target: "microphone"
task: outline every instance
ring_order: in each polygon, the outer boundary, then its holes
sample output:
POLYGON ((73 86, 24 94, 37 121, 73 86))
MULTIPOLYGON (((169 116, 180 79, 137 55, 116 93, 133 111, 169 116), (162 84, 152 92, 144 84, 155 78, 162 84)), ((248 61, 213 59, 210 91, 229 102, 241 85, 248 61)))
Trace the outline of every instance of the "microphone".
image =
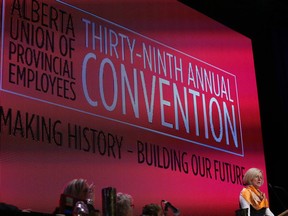
POLYGON ((281 206, 283 209, 287 209, 285 204, 283 202, 279 195, 276 191, 275 189, 280 189, 284 191, 285 192, 286 192, 285 188, 283 188, 279 186, 273 186, 273 185, 269 183, 268 185, 271 189, 273 193, 279 202, 281 206))
MULTIPOLYGON (((277 189, 282 190, 287 196, 288 194, 287 190, 283 187, 275 185, 273 187, 277 189)), ((270 184, 270 183, 269 182, 269 184, 270 184)))
POLYGON ((165 205, 165 211, 169 210, 167 209, 170 208, 175 216, 181 215, 180 214, 180 210, 172 205, 171 203, 165 200, 162 200, 162 201, 165 205))

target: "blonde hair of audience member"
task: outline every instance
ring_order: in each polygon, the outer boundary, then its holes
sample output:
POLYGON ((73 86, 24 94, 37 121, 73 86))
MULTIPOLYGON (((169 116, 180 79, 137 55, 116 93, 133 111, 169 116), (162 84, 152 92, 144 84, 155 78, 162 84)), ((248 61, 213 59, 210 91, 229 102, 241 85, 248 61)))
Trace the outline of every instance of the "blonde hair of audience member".
POLYGON ((116 216, 133 216, 133 208, 134 206, 133 201, 133 197, 129 194, 124 193, 120 192, 118 192, 116 196, 116 216))
POLYGON ((243 177, 243 184, 245 187, 241 190, 239 200, 241 209, 248 209, 248 216, 258 215, 269 216, 274 216, 269 207, 268 200, 266 197, 265 193, 261 192, 259 188, 264 184, 263 174, 262 170, 261 170, 257 168, 251 168, 246 171, 246 172, 243 177))
POLYGON ((163 212, 161 207, 160 205, 153 203, 149 203, 151 204, 147 204, 143 207, 142 211, 142 215, 140 216, 163 216, 163 212))
MULTIPOLYGON (((59 214, 63 214, 66 211, 70 211, 70 209, 69 210, 65 209, 67 208, 67 203, 65 196, 69 196, 73 197, 74 202, 80 201, 87 202, 88 205, 88 199, 90 199, 89 205, 90 209, 89 210, 93 208, 93 212, 94 210, 94 205, 93 207, 94 201, 94 184, 89 185, 87 181, 87 180, 80 178, 78 179, 74 179, 67 183, 64 188, 62 193, 60 196, 60 201, 59 206, 54 209, 53 215, 59 214)), ((69 209, 71 204, 72 203, 69 203, 69 209)), ((73 201, 68 201, 71 202, 73 201)))
POLYGON ((67 184, 63 192, 65 195, 69 195, 80 200, 85 200, 92 199, 93 203, 94 201, 94 184, 89 185, 87 181, 87 180, 81 178, 79 179, 74 179, 67 184))

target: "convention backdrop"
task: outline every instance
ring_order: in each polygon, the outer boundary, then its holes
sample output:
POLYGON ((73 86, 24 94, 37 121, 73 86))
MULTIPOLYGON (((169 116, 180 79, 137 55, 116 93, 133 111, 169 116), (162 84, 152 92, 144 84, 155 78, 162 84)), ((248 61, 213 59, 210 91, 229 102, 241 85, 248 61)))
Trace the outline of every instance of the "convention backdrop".
MULTIPOLYGON (((243 186, 241 180, 244 172, 251 167, 263 169, 266 176, 252 48, 250 39, 175 0, 85 0, 58 0, 52 1, 30 0, 2 1, 1 28, 1 65, 0 120, 1 180, 0 201, 42 212, 52 212, 58 204, 59 196, 67 182, 75 178, 84 178, 96 184, 96 208, 101 209, 101 189, 107 187, 115 187, 117 191, 131 194, 135 202, 135 214, 139 215, 143 206, 148 203, 159 203, 163 200, 167 200, 180 210, 183 216, 200 215, 233 215, 238 205, 239 193, 243 186)), ((262 190, 267 192, 266 182, 262 190)))

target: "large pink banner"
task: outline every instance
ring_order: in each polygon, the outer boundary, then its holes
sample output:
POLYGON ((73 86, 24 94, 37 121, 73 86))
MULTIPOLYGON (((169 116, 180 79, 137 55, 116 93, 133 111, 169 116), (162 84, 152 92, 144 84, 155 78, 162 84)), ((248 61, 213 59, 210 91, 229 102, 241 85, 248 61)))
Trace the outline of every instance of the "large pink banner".
MULTIPOLYGON (((158 203, 166 199, 181 210, 181 215, 233 215, 238 206, 239 193, 242 188, 242 175, 250 167, 258 167, 265 171, 265 165, 251 40, 177 1, 170 0, 122 1, 111 0, 85 1, 64 1, 16 0, 2 2, 0 119, 1 179, 0 201, 42 212, 52 212, 57 205, 64 185, 73 178, 84 178, 96 185, 96 207, 101 209, 101 189, 110 186, 115 187, 117 191, 131 194, 135 201, 135 215, 140 215, 143 206, 151 202, 158 203)), ((265 183, 263 190, 268 190, 265 183)))

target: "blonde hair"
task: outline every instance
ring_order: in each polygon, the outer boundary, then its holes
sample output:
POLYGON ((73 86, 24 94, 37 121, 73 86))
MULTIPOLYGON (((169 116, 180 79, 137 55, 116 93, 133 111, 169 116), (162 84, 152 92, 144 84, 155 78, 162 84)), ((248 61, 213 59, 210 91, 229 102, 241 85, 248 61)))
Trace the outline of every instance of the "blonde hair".
POLYGON ((263 177, 263 173, 262 170, 261 170, 257 168, 252 168, 248 169, 244 175, 243 180, 243 185, 252 185, 252 179, 254 179, 256 177, 260 175, 262 176, 261 181, 261 185, 263 185, 264 181, 263 177))
POLYGON ((129 194, 127 194, 119 192, 117 193, 116 204, 116 215, 119 216, 124 216, 129 215, 129 210, 130 212, 132 211, 133 199, 131 195, 129 194))
POLYGON ((69 182, 65 188, 63 193, 67 195, 70 195, 74 197, 78 198, 81 193, 84 189, 87 189, 88 185, 87 180, 83 179, 73 179, 73 180, 69 182))

